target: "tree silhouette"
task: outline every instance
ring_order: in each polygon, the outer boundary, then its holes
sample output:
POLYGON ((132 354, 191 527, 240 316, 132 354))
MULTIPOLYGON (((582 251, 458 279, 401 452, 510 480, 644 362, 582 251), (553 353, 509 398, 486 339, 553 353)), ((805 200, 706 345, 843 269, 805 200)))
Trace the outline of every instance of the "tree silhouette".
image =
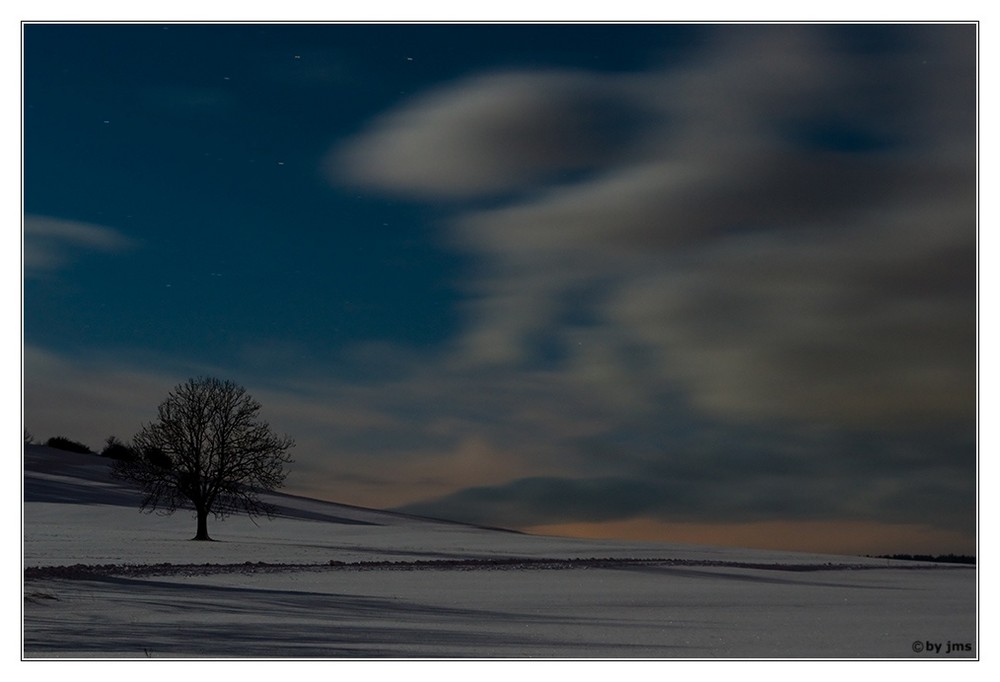
POLYGON ((144 494, 141 511, 171 514, 179 508, 192 508, 197 518, 196 540, 210 540, 207 529, 208 514, 221 518, 242 511, 252 518, 260 515, 273 516, 274 508, 260 499, 258 494, 280 488, 287 474, 284 465, 293 461, 286 452, 295 445, 293 439, 274 435, 267 423, 257 418, 261 405, 236 383, 212 378, 200 378, 178 385, 158 407, 158 418, 141 429, 132 439, 133 458, 117 459, 112 466, 112 476, 137 484, 144 494))

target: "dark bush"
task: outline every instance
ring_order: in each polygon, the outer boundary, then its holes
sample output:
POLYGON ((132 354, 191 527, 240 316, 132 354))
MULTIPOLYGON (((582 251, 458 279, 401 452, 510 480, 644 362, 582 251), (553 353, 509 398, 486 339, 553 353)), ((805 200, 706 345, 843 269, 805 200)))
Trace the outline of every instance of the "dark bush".
POLYGON ((101 452, 101 456, 118 460, 133 461, 136 459, 136 454, 133 449, 114 436, 110 436, 106 441, 106 445, 101 452))
POLYGON ((81 443, 60 436, 50 438, 46 441, 46 445, 50 447, 62 450, 84 454, 93 454, 89 448, 81 443))

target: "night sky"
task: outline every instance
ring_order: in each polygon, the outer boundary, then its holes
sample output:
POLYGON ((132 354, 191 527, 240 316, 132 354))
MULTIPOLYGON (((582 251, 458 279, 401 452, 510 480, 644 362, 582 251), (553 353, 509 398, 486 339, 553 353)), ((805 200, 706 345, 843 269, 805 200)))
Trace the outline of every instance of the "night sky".
POLYGON ((860 553, 974 553, 976 533, 976 25, 502 25, 26 24, 23 28, 23 341, 25 426, 38 441, 61 434, 99 450, 108 435, 129 439, 173 387, 191 377, 214 376, 246 385, 274 429, 297 439, 286 491, 348 503, 538 532, 860 553))

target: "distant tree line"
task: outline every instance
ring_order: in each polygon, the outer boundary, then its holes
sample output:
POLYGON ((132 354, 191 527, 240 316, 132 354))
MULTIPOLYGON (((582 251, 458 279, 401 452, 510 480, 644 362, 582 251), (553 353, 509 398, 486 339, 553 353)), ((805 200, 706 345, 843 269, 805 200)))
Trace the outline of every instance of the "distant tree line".
POLYGON ((940 555, 920 554, 893 554, 891 555, 876 555, 872 558, 880 558, 898 560, 948 563, 967 564, 976 565, 976 556, 949 554, 940 555))
POLYGON ((84 454, 93 454, 93 451, 87 446, 81 443, 62 436, 56 436, 48 439, 44 444, 50 447, 66 451, 84 454))
MULTIPOLYGON (((82 443, 63 436, 49 437, 43 444, 52 448, 82 454, 97 454, 103 457, 120 460, 130 460, 136 457, 134 450, 114 435, 107 437, 103 450, 97 453, 88 446, 82 443)), ((29 431, 25 431, 25 444, 34 444, 34 440, 29 431)))

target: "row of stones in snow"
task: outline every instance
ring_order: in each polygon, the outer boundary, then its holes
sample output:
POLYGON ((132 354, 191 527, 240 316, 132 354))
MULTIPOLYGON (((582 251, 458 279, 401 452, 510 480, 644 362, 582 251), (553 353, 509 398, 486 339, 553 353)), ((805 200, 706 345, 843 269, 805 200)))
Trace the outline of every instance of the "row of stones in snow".
POLYGON ((25 580, 54 579, 81 579, 112 576, 133 577, 160 575, 188 576, 233 573, 263 573, 338 570, 372 571, 379 570, 408 571, 433 570, 541 570, 620 569, 632 567, 691 567, 794 571, 800 572, 811 571, 894 569, 961 568, 957 565, 901 564, 883 565, 867 563, 821 563, 803 564, 748 562, 717 560, 654 558, 580 558, 558 559, 513 557, 489 558, 394 561, 366 561, 352 562, 332 561, 318 564, 250 562, 227 564, 173 564, 169 563, 147 564, 112 564, 29 567, 24 570, 25 580))

